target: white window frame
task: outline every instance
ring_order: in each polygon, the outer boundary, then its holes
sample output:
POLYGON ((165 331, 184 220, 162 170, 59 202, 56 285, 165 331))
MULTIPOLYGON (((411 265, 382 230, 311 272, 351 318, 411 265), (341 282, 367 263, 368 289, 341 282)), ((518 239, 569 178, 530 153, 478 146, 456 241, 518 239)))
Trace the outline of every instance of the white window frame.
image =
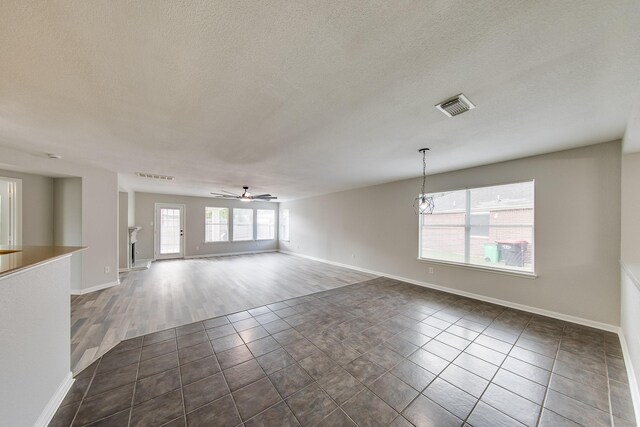
MULTIPOLYGON (((521 181, 500 183, 489 185, 447 190, 429 194, 434 197, 439 194, 465 190, 467 192, 465 204, 466 210, 464 230, 465 228, 465 262, 448 261, 439 259, 422 257, 422 227, 423 215, 418 215, 418 253, 417 260, 433 264, 440 264, 511 275, 529 278, 537 278, 535 261, 536 259, 535 251, 536 245, 536 232, 535 228, 536 218, 535 210, 536 190, 535 179, 521 181), (534 208, 534 218, 533 225, 518 224, 496 225, 489 226, 496 228, 502 227, 507 228, 526 227, 532 229, 533 240, 531 261, 532 266, 531 271, 522 271, 505 268, 473 264, 469 262, 470 256, 470 250, 471 228, 470 219, 471 215, 470 208, 470 191, 476 189, 492 187, 497 187, 505 185, 519 184, 522 183, 533 183, 534 208)), ((450 227, 463 227, 456 225, 450 225, 450 227)))
POLYGON ((255 221, 256 225, 255 226, 256 230, 255 239, 256 241, 275 240, 276 236, 276 213, 274 209, 256 209, 255 216, 255 221), (271 237, 264 238, 260 238, 258 234, 258 228, 260 225, 258 222, 258 216, 261 211, 263 212, 267 212, 271 213, 273 221, 271 225, 271 237))
POLYGON ((290 242, 290 209, 280 209, 279 232, 279 240, 286 242, 290 242), (286 226, 286 239, 284 236, 285 234, 284 229, 286 226), (284 217, 286 213, 287 218, 285 223, 284 217))
POLYGON ((251 208, 232 208, 232 215, 231 219, 232 225, 232 241, 236 242, 251 241, 255 241, 255 210, 251 208), (236 239, 236 230, 235 211, 237 210, 244 210, 251 211, 251 237, 247 239, 236 239))
POLYGON ((205 234, 204 243, 222 243, 230 241, 230 229, 229 224, 231 219, 230 214, 230 209, 227 207, 219 207, 205 206, 205 220, 204 218, 205 225, 205 234), (227 236, 226 240, 209 240, 207 233, 207 226, 212 226, 219 225, 221 226, 226 225, 226 236, 227 236), (207 221, 207 211, 210 209, 218 209, 227 211, 227 224, 213 222, 209 223, 207 221))

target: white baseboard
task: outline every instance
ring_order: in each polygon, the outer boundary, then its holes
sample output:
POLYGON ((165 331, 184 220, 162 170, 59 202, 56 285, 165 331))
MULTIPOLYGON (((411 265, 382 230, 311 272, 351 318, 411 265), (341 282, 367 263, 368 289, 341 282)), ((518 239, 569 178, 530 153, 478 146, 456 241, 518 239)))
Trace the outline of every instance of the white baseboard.
POLYGON ((619 336, 626 368, 630 389, 636 420, 636 424, 640 427, 640 388, 635 375, 635 370, 633 365, 631 356, 628 349, 627 341, 621 328, 620 327, 619 336))
POLYGON ((38 418, 33 427, 44 427, 48 426, 59 407, 75 380, 74 379, 71 372, 69 372, 47 404, 43 411, 38 418))
POLYGON ((618 334, 620 329, 619 326, 612 325, 544 309, 521 304, 464 291, 420 281, 404 277, 394 275, 341 263, 331 261, 315 257, 288 251, 280 250, 279 252, 333 265, 358 271, 378 276, 382 276, 401 281, 457 295, 500 305, 536 314, 586 326, 611 332, 618 334))
POLYGON ((230 256, 239 255, 243 255, 256 254, 265 253, 278 252, 278 249, 269 249, 267 250, 260 250, 252 251, 236 252, 220 253, 208 254, 194 255, 186 256, 183 258, 188 259, 207 258, 216 257, 230 256))
POLYGON ((110 282, 94 286, 88 288, 78 289, 71 289, 71 295, 82 295, 100 290, 108 288, 119 285, 120 284, 120 280, 119 279, 116 281, 110 282))

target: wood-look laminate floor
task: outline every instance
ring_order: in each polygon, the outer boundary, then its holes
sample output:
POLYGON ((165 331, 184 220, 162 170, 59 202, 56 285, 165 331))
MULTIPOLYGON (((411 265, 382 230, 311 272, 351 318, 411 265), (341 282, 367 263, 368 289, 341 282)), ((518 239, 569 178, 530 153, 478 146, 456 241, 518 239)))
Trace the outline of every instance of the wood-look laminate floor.
POLYGON ((167 260, 153 263, 150 269, 120 274, 121 284, 115 287, 72 298, 71 307, 71 355, 72 371, 76 374, 122 340, 218 316, 367 280, 373 276, 356 271, 280 253, 266 253, 251 255, 217 257, 186 260, 167 260))

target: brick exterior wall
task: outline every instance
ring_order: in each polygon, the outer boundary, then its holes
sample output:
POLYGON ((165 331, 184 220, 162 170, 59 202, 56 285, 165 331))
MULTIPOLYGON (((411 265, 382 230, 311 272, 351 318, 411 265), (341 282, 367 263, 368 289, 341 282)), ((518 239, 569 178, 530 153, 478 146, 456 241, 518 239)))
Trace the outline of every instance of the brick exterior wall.
MULTIPOLYGON (((519 208, 517 209, 497 209, 489 211, 489 238, 471 236, 470 241, 470 255, 472 259, 484 259, 484 253, 485 245, 501 241, 519 241, 523 240, 529 242, 524 257, 525 264, 531 264, 533 252, 533 229, 524 227, 491 227, 491 225, 512 225, 533 224, 534 216, 534 210, 530 208, 519 208)), ((422 237, 424 246, 435 251, 441 251, 454 254, 452 260, 464 260, 465 215, 462 211, 454 213, 443 213, 427 216, 425 220, 426 225, 431 224, 445 225, 450 224, 459 227, 428 228, 423 226, 422 237)))

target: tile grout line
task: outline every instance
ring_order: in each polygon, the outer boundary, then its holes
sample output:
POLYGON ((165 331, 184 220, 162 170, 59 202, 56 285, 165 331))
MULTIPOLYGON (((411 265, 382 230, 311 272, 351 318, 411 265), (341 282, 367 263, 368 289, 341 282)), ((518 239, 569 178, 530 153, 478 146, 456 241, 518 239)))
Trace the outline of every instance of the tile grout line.
MULTIPOLYGON (((185 426, 187 422, 186 411, 186 407, 184 397, 184 387, 182 377, 182 372, 179 355, 178 341, 177 330, 176 333, 176 349, 178 360, 178 368, 177 366, 180 384, 181 400, 182 400, 183 418, 185 424, 185 426)), ((204 323, 203 325, 203 330, 204 328, 204 323)), ((207 334, 207 338, 208 340, 208 336, 207 334)), ((143 344, 144 346, 144 342, 143 340, 143 344)), ((217 363, 217 359, 216 357, 216 361, 217 363)))
MULTIPOLYGON (((495 384, 493 381, 500 370, 509 356, 508 357, 508 353, 500 364, 490 380, 487 386, 476 401, 473 407, 467 416, 463 421, 467 424, 469 418, 473 412, 491 384, 495 384)), ((522 336, 522 334, 531 323, 535 316, 531 316, 524 328, 520 332, 516 341, 522 336)), ((509 415, 490 405, 494 409, 508 417, 515 420, 514 418, 509 415)), ((484 329, 486 330, 495 320, 495 319, 484 329)), ((507 310, 506 308, 503 312, 507 310)))
MULTIPOLYGON (((221 365, 218 359, 217 353, 213 347, 213 344, 209 337, 204 328, 204 321, 202 321, 204 331, 207 336, 207 340, 211 348, 214 357, 217 363, 220 368, 220 373, 224 381, 226 386, 229 391, 229 395, 233 403, 235 409, 235 413, 236 413, 240 421, 240 425, 243 425, 243 420, 236 403, 235 397, 233 394, 233 392, 229 386, 228 382, 221 365)), ((186 413, 186 407, 185 410, 185 422, 187 422, 186 413)), ((252 319, 254 317, 249 313, 252 319)), ((195 410, 191 412, 193 412, 198 409, 193 409, 195 410)), ((211 402, 206 403, 210 404, 211 402)), ((238 313, 240 312, 235 312, 238 313)), ((236 313, 231 313, 234 314, 236 313)), ((226 319, 226 314, 225 317, 226 319)), ((218 316, 221 317, 223 316, 218 316)))
POLYGON ((98 363, 94 369, 89 382, 78 407, 75 412, 71 422, 70 427, 74 423, 78 414, 83 403, 95 378, 97 371, 102 360, 102 357, 98 359, 98 363))
MULTIPOLYGON (((565 328, 569 326, 569 324, 563 324, 563 334, 559 341, 551 372, 550 381, 546 388, 545 395, 542 406, 541 411, 545 409, 565 419, 575 422, 567 417, 549 409, 545 405, 549 390, 575 401, 597 411, 606 412, 595 406, 569 395, 562 391, 556 390, 551 388, 551 377, 556 376, 561 377, 573 382, 577 382, 582 384, 586 387, 595 388, 588 384, 581 383, 581 382, 559 373, 553 372, 558 361, 558 355, 561 350, 561 346, 564 335, 565 328)), ((580 367, 576 367, 576 369, 597 375, 605 377, 607 385, 607 400, 609 407, 608 413, 609 412, 611 424, 613 427, 613 415, 610 388, 610 378, 609 380, 606 358, 606 350, 604 350, 605 354, 605 367, 606 375, 599 374, 593 370, 580 367)), ((568 350, 563 350, 577 357, 583 357, 568 350)), ((604 334, 606 331, 599 331, 604 334)))
MULTIPOLYGON (((426 316, 423 320, 416 322, 418 323, 422 323, 427 319, 430 317, 436 317, 436 319, 442 320, 450 324, 447 328, 443 329, 441 329, 439 333, 432 337, 429 337, 425 335, 425 337, 429 338, 429 339, 426 343, 421 346, 417 346, 419 347, 403 359, 404 362, 406 360, 412 363, 416 363, 410 360, 409 359, 409 355, 410 356, 415 353, 420 349, 422 349, 433 355, 437 357, 441 357, 423 348, 426 345, 431 342, 435 340, 446 345, 449 345, 440 341, 435 339, 444 332, 451 326, 454 325, 460 320, 464 318, 464 316, 457 319, 456 322, 449 322, 434 315, 441 311, 444 311, 444 308, 443 308, 431 314, 426 316)), ((446 367, 441 370, 439 374, 436 375, 432 372, 425 368, 421 366, 416 364, 418 366, 423 369, 432 374, 434 374, 434 379, 429 382, 422 390, 418 390, 418 395, 414 398, 407 404, 403 410, 403 411, 407 408, 416 400, 423 394, 424 390, 426 390, 436 379, 440 378, 440 373, 441 373, 445 370, 451 365, 453 364, 453 360, 451 361, 446 361, 448 362, 446 367)), ((385 373, 380 376, 376 379, 376 381, 388 373, 389 373, 404 383, 404 381, 396 376, 390 371, 402 362, 397 363, 399 364, 394 365, 394 367, 390 369, 385 371, 385 373)), ((408 330, 414 330, 409 327, 401 331, 394 335, 394 337, 398 336, 402 333, 408 330)), ((384 399, 383 399, 366 385, 363 384, 366 388, 379 397, 384 401, 384 399)), ((439 404, 429 399, 431 401, 438 406, 442 408, 448 412, 451 413, 449 410, 443 407, 439 404)), ((477 337, 473 339, 475 340, 467 340, 471 343, 465 347, 465 349, 474 342, 477 337)), ((461 354, 464 353, 464 350, 461 350, 454 360, 461 354)), ((483 331, 487 329, 493 322, 492 322, 484 328, 483 331)), ((401 416, 403 416, 401 412, 395 411, 401 416)), ((409 384, 409 387, 413 388, 415 391, 416 389, 412 387, 409 384)), ((452 384, 451 385, 453 386, 457 388, 459 388, 458 387, 452 384)), ((366 352, 362 354, 365 355, 369 352, 366 352)), ((448 383, 446 380, 442 379, 444 381, 448 383)), ((481 332, 477 335, 480 336, 481 332)), ((416 332, 420 334, 420 332, 416 331, 416 332)), ((398 338, 402 339, 404 338, 400 337, 398 338)), ((451 414, 453 415, 457 417, 455 414, 451 414)), ((505 311, 507 310, 503 310, 503 312, 505 311)), ((389 350, 393 351, 392 349, 389 350)), ((383 344, 378 344, 381 345, 383 344)), ((456 347, 451 347, 454 348, 456 347)), ((447 359, 442 359, 445 360, 447 359)), ((465 368, 460 368, 463 369, 465 368)))
MULTIPOLYGON (((452 365, 455 360, 462 354, 464 353, 464 350, 461 350, 459 354, 451 361, 448 361, 447 366, 440 371, 440 373, 434 376, 433 380, 430 381, 423 389, 418 391, 418 395, 403 409, 403 411, 413 404, 423 393, 436 379, 440 378, 440 374, 445 371, 448 367, 452 365)), ((419 346, 416 350, 409 355, 410 356, 405 357, 405 360, 409 360, 409 362, 413 363, 415 363, 411 361, 410 362, 409 357, 420 349, 421 349, 435 355, 435 356, 440 357, 428 351, 422 348, 434 339, 435 341, 437 337, 444 332, 451 326, 457 324, 457 322, 464 318, 464 316, 460 318, 455 322, 451 323, 451 325, 445 329, 441 330, 440 331, 440 332, 433 337, 427 337, 430 338, 423 346, 419 346)), ((427 399, 454 416, 455 417, 459 419, 461 419, 460 418, 436 402, 430 399, 426 396, 423 397, 427 398, 427 399)), ((433 316, 440 311, 444 310, 445 309, 441 309, 426 317, 423 321, 419 321, 419 323, 421 323, 428 318, 433 316)), ((493 321, 486 326, 484 328, 478 335, 479 336, 490 326, 493 321)), ((470 344, 465 347, 465 349, 474 342, 477 338, 477 337, 472 340, 469 340, 470 344)), ((427 369, 420 366, 420 365, 416 365, 426 370, 432 374, 434 374, 432 372, 427 370, 427 369)), ((449 384, 451 384, 449 382, 443 379, 441 379, 449 384)), ((463 368, 460 368, 468 372, 470 372, 463 368)), ((458 387, 452 384, 451 385, 453 386, 457 388, 459 388, 458 387)), ((463 423, 466 421, 462 419, 463 423)), ((503 310, 501 313, 503 312, 507 310, 503 310)), ((479 401, 479 397, 476 402, 479 401)), ((473 410, 473 407, 471 411, 470 414, 473 410)), ((472 309, 472 311, 470 313, 474 311, 472 309)), ((391 374, 395 376, 393 373, 391 374)), ((401 381, 403 380, 399 378, 401 381)), ((475 409, 475 404, 474 407, 475 409)))
MULTIPOLYGON (((442 319, 435 315, 441 312, 447 314, 449 313, 446 311, 449 307, 445 306, 444 308, 440 306, 438 310, 433 313, 426 316, 423 321, 427 319, 431 317, 442 320, 450 324, 446 328, 441 330, 433 337, 429 337, 425 335, 428 338, 430 338, 426 343, 419 347, 413 352, 411 354, 415 353, 419 349, 423 349, 423 350, 435 355, 435 356, 440 357, 440 356, 425 349, 423 347, 429 343, 435 340, 446 345, 450 345, 445 342, 443 342, 437 339, 440 336, 445 332, 452 326, 457 324, 461 320, 465 319, 464 315, 455 321, 450 323, 449 320, 442 319)), ((497 316, 493 317, 492 321, 486 326, 482 330, 474 339, 470 340, 469 339, 470 343, 462 350, 460 350, 460 354, 458 354, 452 361, 447 364, 445 368, 441 370, 439 374, 435 376, 434 381, 436 378, 440 378, 440 374, 450 366, 459 356, 461 354, 465 352, 465 351, 470 345, 474 343, 488 349, 493 350, 492 348, 476 342, 478 338, 486 332, 496 320, 499 316, 508 311, 510 309, 498 305, 497 307, 501 307, 503 310, 497 316)), ((509 344, 511 343, 501 340, 503 339, 491 337, 490 335, 485 335, 500 341, 511 345, 509 352, 505 356, 504 360, 498 366, 498 368, 490 380, 489 379, 488 385, 493 384, 493 380, 497 374, 508 357, 511 352, 516 346, 517 342, 522 335, 526 329, 536 317, 546 318, 544 316, 537 316, 532 313, 525 327, 519 333, 514 344, 509 344)), ((83 395, 80 405, 76 411, 74 418, 77 417, 77 413, 82 405, 87 394, 89 389, 91 386, 96 375, 99 365, 102 360, 102 356, 99 360, 98 364, 92 374, 91 379, 83 395)), ((605 356, 605 368, 607 371, 607 382, 609 393, 609 411, 611 419, 613 418, 612 412, 610 390, 610 379, 609 379, 607 366, 608 366, 606 359, 606 354, 605 356)), ((279 391, 276 390, 282 399, 247 420, 248 421, 277 405, 284 401, 288 408, 288 405, 286 401, 282 396, 279 391)), ((539 412, 537 424, 539 424, 542 411, 544 410, 544 403, 546 402, 547 396, 550 386, 550 382, 548 382, 545 391, 545 396, 543 402, 540 406, 540 412, 539 412)), ((229 387, 225 377, 222 368, 220 372, 222 374, 225 384, 229 390, 229 395, 230 393, 233 401, 234 401, 234 405, 236 412, 240 417, 241 421, 242 419, 239 413, 239 411, 235 402, 235 398, 229 387)), ((133 401, 135 397, 135 393, 137 381, 138 374, 139 370, 139 366, 141 358, 141 354, 140 353, 136 375, 136 382, 134 385, 134 392, 132 398, 132 404, 130 408, 129 419, 130 420, 132 415, 133 401)), ((398 312, 398 308, 406 304, 401 304, 396 307, 390 309, 390 311, 394 312, 395 314, 384 318, 381 322, 374 323, 372 326, 379 325, 382 321, 387 320, 394 316, 399 314, 402 315, 402 312, 398 312)), ((184 397, 181 374, 180 363, 178 365, 180 376, 180 384, 183 406, 183 413, 186 422, 186 408, 184 405, 184 397)), ((319 297, 315 297, 315 299, 329 305, 339 307, 337 308, 343 309, 341 305, 337 304, 330 300, 319 297)), ((299 304, 292 305, 288 305, 285 301, 316 295, 314 294, 309 294, 298 297, 290 298, 286 300, 280 301, 286 304, 292 308, 298 305, 306 304, 311 302, 303 302, 299 304)), ((368 348, 363 354, 362 352, 358 357, 369 354, 372 349, 384 344, 388 339, 368 348)), ((358 284, 357 282, 353 284, 335 288, 330 290, 318 292, 318 294, 322 294, 329 293, 338 289, 348 288, 350 286, 358 284)), ((465 421, 467 420, 479 402, 486 391, 486 387, 481 395, 476 401, 474 406, 469 414, 465 419, 465 421)), ((558 354, 560 350, 560 345, 559 343, 556 350, 556 354, 551 370, 550 375, 554 374, 553 373, 553 369, 556 363, 558 354)), ((330 412, 327 417, 334 413, 338 409, 342 410, 340 404, 339 406, 332 397, 327 393, 328 396, 334 404, 336 404, 337 408, 330 412)), ((318 385, 321 390, 326 393, 324 389, 314 378, 312 383, 302 389, 297 391, 293 394, 299 393, 298 392, 305 389, 314 383, 318 385)), ((396 363, 391 369, 385 369, 384 373, 376 378, 376 382, 380 378, 388 373, 396 366, 401 362, 396 363)), ((411 327, 402 329, 400 332, 398 332, 393 335, 389 339, 396 337, 403 332, 411 329, 411 327)), ((564 337, 564 332, 567 326, 566 322, 562 322, 563 326, 561 340, 560 338, 560 344, 564 337)), ((287 321, 285 316, 285 318, 278 318, 281 320, 290 325, 292 328, 300 333, 296 328, 296 327, 292 325, 287 321)), ((273 383, 262 367, 261 365, 260 367, 265 376, 269 381, 273 387, 273 383)), ((360 383, 364 386, 365 389, 370 391, 377 396, 377 394, 366 385, 358 381, 360 383)), ((207 331, 204 327, 204 322, 210 319, 204 319, 206 320, 193 322, 191 324, 199 322, 203 324, 203 329, 206 334, 206 330, 207 331)), ((364 315, 357 316, 353 319, 361 318, 368 319, 369 315, 364 315)), ((284 347, 278 342, 279 345, 278 349, 275 349, 264 354, 265 355, 284 347)), ((433 381, 431 381, 423 390, 418 392, 419 397, 433 381)), ((326 355, 327 354, 314 344, 312 341, 311 344, 321 352, 326 355)), ((349 399, 350 400, 364 391, 365 390, 361 390, 349 399)), ((213 351, 213 355, 215 356, 215 360, 219 363, 217 356, 217 352, 213 351)), ((209 345, 213 348, 212 342, 207 335, 207 341, 209 341, 209 345)), ((416 397, 407 405, 406 405, 404 409, 410 406, 417 397, 416 397)), ((302 334, 305 339, 309 340, 305 332, 302 334)), ((403 358, 403 361, 408 360, 408 356, 406 357, 400 354, 403 358)), ((269 337, 273 338, 273 334, 267 331, 269 337)), ((337 365, 344 370, 344 366, 338 363, 337 365)), ((454 302, 458 300, 467 300, 467 298, 461 298, 456 300, 452 302, 454 302)), ((289 409, 297 420, 295 413, 289 408, 289 409)), ((249 314, 253 320, 255 317, 250 312, 249 314)), ((387 348, 391 351, 395 353, 395 350, 392 349, 385 346, 387 348)), ((247 310, 242 310, 241 311, 232 313, 233 315, 242 311, 249 311, 247 310)), ((239 332, 234 327, 235 333, 239 335, 239 332)), ((472 313, 476 310, 472 310, 466 313, 467 314, 472 313)), ((295 364, 299 366, 299 361, 295 360, 295 364)), ((243 388, 255 383, 255 381, 251 383, 243 387, 243 388)), ((319 312, 326 312, 318 307, 319 312)), ((309 322, 302 322, 299 326, 303 325, 309 322)), ((454 334, 458 338, 467 339, 454 334)), ((423 322, 421 321, 417 321, 414 325, 423 322)), ((261 322, 258 326, 265 327, 261 322)), ((143 343, 140 350, 142 352, 144 345, 143 343)), ((395 413, 402 415, 393 408, 395 413)), ((445 304, 450 304, 451 302, 447 300, 445 304)), ((221 316, 217 316, 213 318, 216 318, 225 316, 229 315, 225 315, 221 316)), ((287 367, 280 369, 274 373, 287 368, 287 367)), ((529 350, 537 354, 541 354, 535 351, 529 350)), ((303 314, 301 311, 295 314, 303 314)), ((144 337, 151 334, 146 334, 141 337, 144 337)), ((309 309, 314 310, 314 307, 310 307, 309 309)), ((173 329, 177 329, 175 328, 169 328, 165 330, 173 329)), ((243 340, 245 346, 248 344, 243 340)), ((335 362, 335 360, 331 357, 329 358, 335 362)), ((521 376, 521 375, 513 373, 514 375, 521 376)), ((515 310, 515 312, 519 312, 521 310, 515 310)), ((233 322, 229 322, 233 327, 233 322)), ((258 359, 254 355, 253 359, 258 359)), ((528 363, 528 362, 520 360, 524 363, 528 363)), ((460 388, 452 384, 453 387, 460 388)), ((526 397, 520 396, 521 397, 528 400, 526 397)), ((133 337, 128 339, 138 338, 137 337, 133 337)), ((339 339, 338 342, 343 343, 339 339)), ((466 372, 466 369, 461 367, 462 370, 463 368, 466 372)), ((392 331, 387 329, 390 333, 392 331)), ((473 330, 474 333, 478 331, 473 330)), ((485 359, 480 358, 481 361, 485 359)), ((270 309, 271 313, 274 312, 270 309)), ((442 408, 448 411, 449 412, 446 408, 442 408)), ((351 418, 346 414, 349 419, 351 418)), ((328 298, 331 295, 327 295, 328 298)), ((247 318, 242 320, 248 320, 247 318)), ((197 333, 196 331, 191 333, 197 333)), ((458 348, 452 346, 452 348, 458 348)), ((447 381, 444 378, 443 381, 447 381)), ((499 412, 503 412, 496 409, 499 412)), ((416 319, 411 318, 415 321, 416 319)), ((347 321, 354 320, 351 319, 347 321)), ((266 324, 271 323, 271 321, 266 324)), ((162 332, 161 330, 157 332, 162 332)), ((536 364, 532 366, 537 366, 536 364)), ((475 375, 472 371, 471 373, 475 375)), ((273 322, 278 321, 274 320, 273 322)), ((183 326, 190 325, 188 324, 183 326)), ((459 325, 457 326, 464 327, 459 325)), ((109 416, 114 415, 110 414, 109 416)), ((471 319, 467 319, 471 321, 471 319)), ((517 356, 516 359, 521 360, 517 358, 517 356)), ((103 419, 107 417, 101 418, 103 419)), ((323 420, 326 418, 325 416, 323 420)), ((509 415, 504 414, 507 416, 509 415)), ((276 304, 277 303, 271 303, 276 304)), ((381 326, 383 328, 385 327, 381 326)), ((254 307, 257 308, 259 307, 254 307)), ((526 313, 529 314, 531 313, 526 313)), ((409 316, 404 316, 407 317, 409 316)), ((345 322, 340 322, 343 323, 345 322)), ((469 328, 464 328, 467 329, 469 328)), ((501 329, 503 328, 498 328, 501 329)), ((196 345, 198 344, 193 344, 196 345)), ((184 347, 187 348, 189 347, 184 347)), ((259 355, 262 356, 264 355, 259 355)), ((155 356, 158 357, 160 356, 155 356)), ((489 363, 491 362, 486 362, 489 363)), ((164 372, 167 370, 163 371, 164 372)), ((433 402, 436 403, 438 402, 433 402)))
POLYGON ((136 373, 133 391, 131 399, 131 405, 129 411, 129 416, 127 425, 129 426, 131 423, 131 421, 133 413, 133 409, 134 405, 138 379, 140 367, 140 365, 142 361, 142 352, 144 348, 144 342, 145 338, 143 337, 140 348, 140 353, 136 370, 136 373))
POLYGON ((557 360, 558 355, 561 347, 562 340, 564 336, 564 332, 567 325, 563 324, 562 333, 558 342, 552 366, 550 375, 549 380, 545 388, 545 394, 543 398, 539 414, 538 422, 535 425, 539 427, 543 411, 546 409, 546 403, 548 396, 550 388, 551 383, 551 379, 554 374, 554 370, 557 360))

